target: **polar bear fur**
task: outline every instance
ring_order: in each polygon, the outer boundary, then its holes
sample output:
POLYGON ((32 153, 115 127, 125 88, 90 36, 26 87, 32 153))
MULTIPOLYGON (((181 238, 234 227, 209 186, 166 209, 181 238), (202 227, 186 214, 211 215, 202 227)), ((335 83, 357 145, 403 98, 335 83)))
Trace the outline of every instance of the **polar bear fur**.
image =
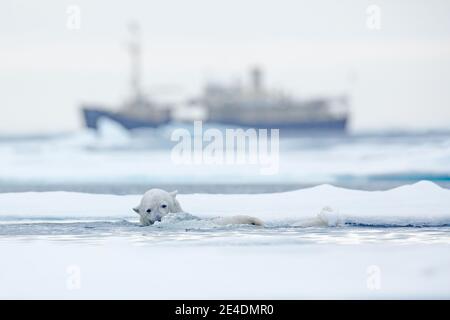
MULTIPOLYGON (((170 192, 160 189, 151 189, 144 193, 144 194, 139 205, 133 209, 140 217, 140 221, 141 225, 146 226, 153 225, 156 221, 160 221, 164 216, 170 213, 180 213, 184 212, 180 204, 176 198, 177 191, 170 192)), ((244 215, 236 215, 238 216, 226 217, 218 217, 211 220, 220 225, 237 224, 246 224, 262 226, 264 224, 260 219, 244 215)))
POLYGON ((176 197, 177 191, 170 192, 160 189, 151 189, 144 193, 140 203, 137 207, 133 208, 134 211, 139 214, 140 218, 140 222, 143 226, 147 226, 152 224, 157 221, 161 221, 162 217, 170 213, 178 213, 183 211, 176 197))

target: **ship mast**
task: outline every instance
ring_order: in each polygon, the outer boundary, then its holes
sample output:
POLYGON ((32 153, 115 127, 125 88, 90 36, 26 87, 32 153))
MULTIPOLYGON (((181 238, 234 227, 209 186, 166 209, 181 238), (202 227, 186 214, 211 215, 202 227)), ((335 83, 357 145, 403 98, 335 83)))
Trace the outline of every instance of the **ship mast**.
POLYGON ((130 35, 129 49, 130 59, 130 65, 131 69, 130 76, 130 83, 132 96, 136 103, 142 99, 141 82, 141 33, 139 24, 136 22, 131 22, 128 27, 130 35))
POLYGON ((254 94, 261 94, 263 91, 263 74, 261 68, 260 69, 257 65, 250 70, 250 71, 252 87, 254 94))

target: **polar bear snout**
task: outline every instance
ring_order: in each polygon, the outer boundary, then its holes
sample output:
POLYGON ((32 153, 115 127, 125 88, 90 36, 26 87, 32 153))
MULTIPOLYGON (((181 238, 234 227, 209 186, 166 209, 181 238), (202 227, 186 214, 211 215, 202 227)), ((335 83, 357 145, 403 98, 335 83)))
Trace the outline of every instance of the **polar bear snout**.
POLYGON ((149 219, 151 223, 152 224, 158 221, 159 222, 160 222, 163 216, 161 213, 157 212, 158 213, 155 213, 151 215, 150 215, 149 219))
POLYGON ((141 205, 133 209, 134 211, 140 215, 141 219, 141 221, 145 221, 144 222, 143 224, 148 225, 154 224, 156 221, 160 222, 163 217, 164 216, 169 213, 169 210, 167 204, 163 203, 162 204, 158 204, 151 207, 141 205))

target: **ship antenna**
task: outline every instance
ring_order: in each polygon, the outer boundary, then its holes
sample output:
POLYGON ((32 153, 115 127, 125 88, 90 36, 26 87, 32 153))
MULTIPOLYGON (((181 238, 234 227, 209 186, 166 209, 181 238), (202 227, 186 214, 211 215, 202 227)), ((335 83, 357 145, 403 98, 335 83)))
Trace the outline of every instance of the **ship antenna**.
POLYGON ((132 95, 137 103, 141 98, 141 32, 139 24, 136 22, 131 22, 128 27, 130 35, 129 49, 131 66, 130 81, 132 95))

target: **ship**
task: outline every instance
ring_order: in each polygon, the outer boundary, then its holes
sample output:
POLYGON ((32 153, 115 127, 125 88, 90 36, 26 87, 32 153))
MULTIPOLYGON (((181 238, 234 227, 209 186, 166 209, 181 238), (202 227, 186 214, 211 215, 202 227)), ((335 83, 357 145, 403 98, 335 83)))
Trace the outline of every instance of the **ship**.
POLYGON ((152 99, 143 92, 141 81, 142 76, 141 71, 142 50, 140 26, 136 23, 129 24, 130 39, 128 46, 131 70, 130 75, 130 92, 129 97, 117 108, 112 108, 96 103, 86 103, 82 105, 82 111, 85 124, 87 128, 97 130, 102 119, 107 119, 112 120, 129 130, 140 128, 155 128, 167 124, 171 121, 171 115, 172 105, 158 102, 152 99))
POLYGON ((347 96, 343 95, 320 97, 300 100, 280 91, 266 89, 263 83, 263 71, 258 66, 250 69, 249 85, 234 84, 228 85, 217 83, 210 83, 205 86, 202 95, 190 101, 190 104, 204 109, 206 116, 206 122, 238 127, 267 128, 275 128, 287 130, 313 130, 317 131, 330 130, 345 131, 347 127, 349 105, 347 96))
POLYGON ((171 122, 191 122, 195 120, 201 120, 208 124, 246 128, 254 128, 281 129, 287 131, 345 132, 348 126, 349 112, 348 95, 326 96, 304 99, 295 98, 278 90, 270 90, 265 87, 263 73, 260 67, 252 67, 247 85, 215 83, 210 82, 205 85, 203 91, 199 96, 189 99, 182 106, 184 117, 179 116, 180 106, 159 103, 151 99, 141 91, 141 48, 139 38, 139 27, 135 27, 132 32, 133 38, 129 45, 131 60, 131 97, 116 111, 96 104, 84 105, 82 108, 86 126, 92 129, 98 129, 100 120, 104 118, 115 121, 128 130, 144 128, 154 128, 165 125, 171 122))

